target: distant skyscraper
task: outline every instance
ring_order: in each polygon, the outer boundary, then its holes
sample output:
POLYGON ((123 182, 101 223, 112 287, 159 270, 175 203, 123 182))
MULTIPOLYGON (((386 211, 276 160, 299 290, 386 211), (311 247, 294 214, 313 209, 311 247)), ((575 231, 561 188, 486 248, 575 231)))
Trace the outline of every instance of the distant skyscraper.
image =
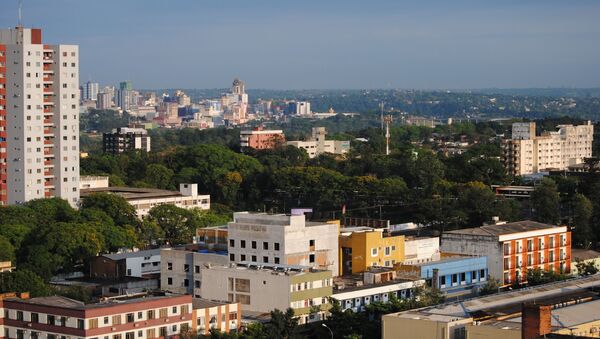
POLYGON ((119 89, 124 90, 133 90, 133 89, 131 81, 123 81, 125 82, 121 82, 119 86, 119 89))
POLYGON ((103 93, 98 93, 97 99, 96 106, 99 109, 110 109, 112 106, 112 95, 111 93, 107 93, 101 92, 103 93))
POLYGON ((294 115, 311 115, 311 111, 310 102, 302 101, 293 101, 288 104, 288 113, 294 115))
POLYGON ((100 84, 89 81, 87 81, 82 87, 82 100, 86 101, 93 100, 97 100, 97 97, 99 89, 99 85, 100 84))
POLYGON ((0 30, 0 118, 5 124, 0 130, 0 158, 0 205, 20 204, 33 199, 53 197, 61 197, 74 206, 79 203, 79 82, 78 45, 42 45, 42 33, 40 29, 19 28, 0 30))

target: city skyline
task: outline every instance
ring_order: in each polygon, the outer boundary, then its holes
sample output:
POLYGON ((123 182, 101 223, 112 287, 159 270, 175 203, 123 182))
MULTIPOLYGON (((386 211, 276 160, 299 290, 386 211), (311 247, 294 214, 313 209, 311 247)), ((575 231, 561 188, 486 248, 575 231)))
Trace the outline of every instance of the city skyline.
MULTIPOLYGON (((272 1, 213 3, 186 1, 169 2, 107 1, 100 3, 83 3, 66 0, 53 1, 52 5, 38 0, 24 2, 23 26, 43 28, 44 40, 64 42, 81 45, 81 81, 93 80, 103 84, 115 84, 128 78, 139 88, 226 88, 233 77, 243 78, 251 88, 290 89, 416 88, 420 89, 566 87, 600 87, 600 47, 593 43, 600 30, 600 25, 594 17, 600 7, 600 3, 589 1, 570 3, 554 1, 521 3, 514 1, 492 4, 461 0, 450 5, 438 0, 424 4, 412 1, 378 1, 367 4, 357 1, 284 3, 272 1)), ((0 19, 4 27, 17 25, 17 1, 6 0, 0 19)))

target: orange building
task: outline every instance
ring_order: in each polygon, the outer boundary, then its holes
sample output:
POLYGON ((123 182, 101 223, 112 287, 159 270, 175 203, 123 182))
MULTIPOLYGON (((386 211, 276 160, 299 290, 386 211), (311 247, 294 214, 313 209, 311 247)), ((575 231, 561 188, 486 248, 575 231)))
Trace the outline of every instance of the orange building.
POLYGON ((442 235, 441 242, 441 248, 442 252, 487 256, 488 260, 488 271, 491 277, 500 280, 502 285, 506 286, 516 283, 522 284, 526 282, 527 270, 538 268, 542 270, 569 273, 571 269, 571 233, 566 226, 558 226, 531 221, 520 221, 510 223, 500 222, 490 225, 447 232, 442 235))
POLYGON ((241 147, 244 147, 256 149, 271 149, 283 144, 285 142, 285 138, 282 130, 264 130, 261 126, 252 130, 241 130, 240 135, 241 147))

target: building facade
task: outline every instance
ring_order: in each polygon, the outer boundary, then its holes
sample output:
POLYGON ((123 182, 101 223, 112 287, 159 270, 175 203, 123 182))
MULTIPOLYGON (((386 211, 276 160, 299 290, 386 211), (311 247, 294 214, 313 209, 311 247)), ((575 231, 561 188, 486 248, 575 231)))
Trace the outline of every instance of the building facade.
POLYGON ((228 224, 228 250, 230 262, 252 262, 264 264, 275 264, 298 265, 330 270, 337 276, 338 270, 338 237, 339 231, 337 225, 323 222, 309 222, 305 220, 305 215, 273 215, 260 213, 234 212, 233 221, 228 224))
POLYGON ((78 45, 46 45, 42 43, 42 33, 40 29, 19 28, 0 30, 0 178, 0 204, 5 205, 23 203, 32 199, 58 197, 65 199, 73 206, 77 206, 79 199, 79 57, 78 45))
POLYGON ((404 242, 405 254, 403 264, 410 265, 426 262, 440 260, 440 242, 439 237, 407 237, 404 242))
POLYGON ((175 293, 186 294, 190 294, 196 297, 201 297, 202 273, 202 267, 218 265, 228 265, 228 259, 226 253, 218 252, 199 251, 196 249, 175 248, 171 249, 161 249, 161 264, 160 268, 161 278, 161 289, 175 293))
POLYGON ((482 256, 486 256, 489 274, 492 278, 499 279, 502 285, 506 286, 516 283, 526 283, 527 270, 539 268, 543 270, 570 273, 571 269, 571 233, 566 226, 557 226, 530 221, 521 221, 509 223, 500 223, 473 228, 445 232, 441 239, 441 248, 443 252, 482 256))
POLYGON ((388 236, 384 235, 383 229, 379 229, 364 227, 356 227, 354 228, 345 228, 340 230, 339 244, 340 248, 340 275, 343 275, 366 272, 370 267, 392 267, 397 263, 401 263, 404 259, 404 235, 388 236))
POLYGON ((135 150, 138 150, 146 152, 150 152, 151 148, 151 139, 146 130, 141 128, 137 128, 121 127, 122 128, 113 129, 111 133, 103 133, 103 149, 104 153, 117 154, 135 150))
POLYGON ((523 175, 554 170, 563 170, 570 166, 583 163, 584 159, 592 156, 593 132, 593 125, 588 120, 588 124, 576 126, 570 125, 558 125, 558 131, 541 133, 540 137, 536 135, 536 122, 522 123, 514 123, 512 127, 512 138, 503 142, 503 159, 507 172, 511 175, 523 175))
POLYGON ((96 304, 87 304, 61 296, 31 298, 25 293, 18 294, 5 294, 0 297, 0 326, 4 338, 105 338, 110 337, 115 339, 154 338, 176 337, 183 333, 193 333, 204 334, 212 327, 226 332, 239 329, 240 315, 238 304, 233 303, 213 303, 206 301, 193 301, 192 296, 142 295, 135 297, 124 296, 109 298, 96 304))
POLYGON ((332 294, 332 278, 331 271, 316 270, 300 266, 266 264, 242 263, 229 266, 218 266, 207 268, 202 268, 202 282, 201 294, 203 298, 208 299, 239 303, 243 311, 267 313, 275 309, 284 310, 291 308, 301 324, 322 320, 330 306, 328 299, 332 294))
POLYGON ((326 140, 326 129, 323 127, 314 127, 312 130, 312 135, 310 139, 306 141, 289 141, 285 144, 306 150, 309 158, 314 158, 321 154, 328 153, 338 155, 346 154, 350 149, 350 141, 326 140))
POLYGON ((242 130, 240 133, 240 139, 241 143, 240 146, 244 148, 250 148, 262 150, 263 149, 271 149, 283 144, 285 141, 285 137, 282 130, 265 130, 261 127, 251 130, 242 130))
POLYGON ((173 191, 149 188, 113 187, 105 187, 87 188, 81 190, 82 198, 83 199, 92 194, 99 193, 109 193, 119 195, 126 199, 128 203, 134 207, 139 218, 145 217, 150 211, 154 207, 166 204, 172 205, 186 209, 199 209, 206 210, 210 209, 210 195, 199 195, 197 184, 180 184, 180 191, 173 191))
POLYGON ((96 101, 99 91, 99 84, 94 82, 88 81, 82 86, 82 97, 81 99, 85 101, 96 101))
POLYGON ((142 277, 161 273, 161 263, 160 249, 153 249, 134 252, 128 252, 112 254, 106 254, 93 258, 90 263, 90 276, 93 278, 117 280, 127 277, 142 277))

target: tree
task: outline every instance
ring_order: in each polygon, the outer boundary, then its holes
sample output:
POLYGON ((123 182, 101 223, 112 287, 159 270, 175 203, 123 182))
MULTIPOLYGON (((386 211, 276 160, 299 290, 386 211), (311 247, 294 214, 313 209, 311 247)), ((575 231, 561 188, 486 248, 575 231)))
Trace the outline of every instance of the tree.
POLYGON ((578 275, 582 276, 591 275, 597 274, 599 270, 594 261, 588 261, 576 260, 576 266, 578 275))
POLYGON ((160 164, 149 164, 146 169, 146 175, 144 181, 154 187, 162 189, 167 189, 172 188, 172 179, 174 175, 174 171, 160 164))
POLYGON ((596 238, 591 226, 590 223, 593 213, 593 206, 590 200, 582 194, 576 194, 572 201, 572 215, 573 219, 572 221, 574 228, 573 233, 573 240, 577 246, 584 248, 589 248, 596 238))
POLYGON ((46 285, 41 277, 31 271, 23 269, 16 270, 18 271, 0 273, 0 293, 15 292, 29 292, 31 297, 40 297, 49 295, 51 292, 50 288, 46 285))
POLYGON ((178 244, 189 243, 194 235, 199 224, 196 214, 191 211, 172 205, 159 205, 150 210, 147 217, 149 221, 156 222, 164 233, 164 241, 172 244, 178 244))
POLYGON ((113 220, 115 224, 120 226, 125 225, 136 225, 140 222, 136 214, 135 208, 131 205, 122 197, 115 194, 103 193, 93 193, 84 198, 82 204, 82 210, 89 209, 96 209, 104 212, 113 220))
POLYGON ((559 222, 560 216, 560 197, 555 182, 548 178, 544 178, 531 194, 531 202, 534 212, 535 220, 545 223, 550 223, 555 224, 559 222))
POLYGON ((488 295, 498 293, 501 286, 499 280, 490 277, 484 285, 480 288, 479 293, 480 296, 488 295))
POLYGON ((8 261, 15 262, 15 249, 13 245, 9 242, 9 240, 2 236, 0 236, 0 261, 8 261))
POLYGON ((271 318, 265 327, 265 331, 269 338, 275 338, 288 339, 296 337, 296 333, 298 329, 298 320, 294 317, 294 313, 293 309, 289 308, 285 311, 285 313, 277 309, 271 311, 271 318))

